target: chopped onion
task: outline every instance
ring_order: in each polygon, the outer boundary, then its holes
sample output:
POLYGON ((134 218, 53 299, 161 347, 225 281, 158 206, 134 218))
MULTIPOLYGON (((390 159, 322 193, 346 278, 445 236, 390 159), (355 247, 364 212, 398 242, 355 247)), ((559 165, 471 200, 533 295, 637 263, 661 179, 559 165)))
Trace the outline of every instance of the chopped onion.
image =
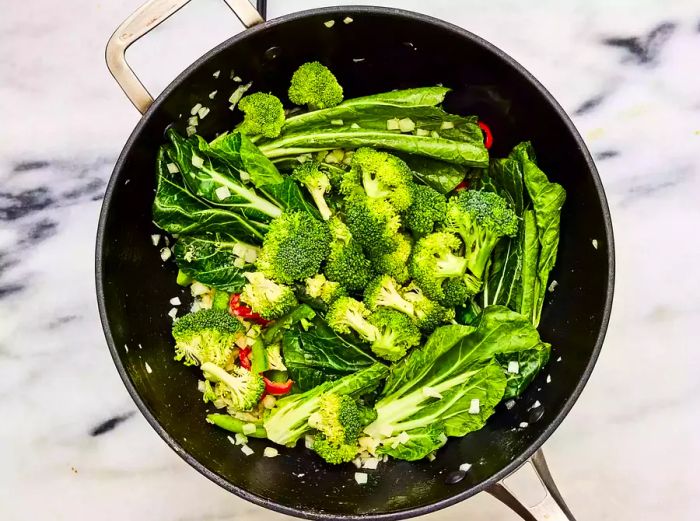
POLYGON ((362 485, 366 484, 368 480, 368 476, 367 473, 360 472, 356 472, 354 476, 355 480, 358 484, 362 485))
POLYGON ((220 74, 220 70, 216 70, 218 71, 215 71, 212 75, 214 78, 218 79, 220 74))
POLYGON ((409 435, 404 431, 402 431, 396 438, 399 443, 403 444, 407 443, 410 439, 409 435))
POLYGON ((157 246, 160 240, 161 236, 160 234, 153 234, 152 236, 151 234, 151 239, 154 246, 157 246))
POLYGON ((404 118, 399 121, 399 130, 403 133, 413 132, 414 131, 416 127, 415 123, 412 119, 407 117, 408 118, 404 118))
POLYGON ((160 256, 163 262, 167 261, 171 256, 172 252, 169 248, 165 247, 160 250, 160 256))
POLYGON ((125 343, 124 348, 126 353, 130 352, 129 351, 128 345, 126 344, 125 343))
POLYGON ((519 374, 519 362, 517 361, 510 361, 507 368, 507 372, 511 374, 519 374))
POLYGON ((471 469, 472 465, 468 463, 464 463, 459 466, 459 470, 466 473, 467 472, 471 469))
POLYGON ((353 465, 358 469, 360 469, 362 466, 362 459, 361 461, 360 457, 357 457, 353 460, 352 461, 353 465))
POLYGON ((236 76, 233 77, 232 80, 238 83, 241 83, 243 81, 242 78, 236 75, 236 76))
POLYGON ((433 452, 431 452, 427 457, 428 461, 431 462, 435 461, 436 457, 435 453, 433 452))
POLYGON ((331 28, 335 25, 335 21, 334 20, 331 20, 324 22, 325 27, 330 28, 331 28))
POLYGON ((208 99, 214 99, 219 91, 215 90, 211 92, 208 97, 210 98, 208 99))
POLYGON ((178 306, 181 305, 181 301, 179 297, 175 297, 170 299, 170 304, 174 306, 178 306))
POLYGON ((200 296, 210 292, 210 288, 207 286, 198 282, 193 282, 190 288, 192 295, 195 296, 200 296))
POLYGON ((193 153, 191 161, 192 165, 196 168, 201 168, 204 164, 204 159, 194 154, 193 153))
POLYGON ((314 442, 314 438, 312 435, 308 435, 308 433, 305 437, 304 442, 306 448, 308 449, 312 449, 313 447, 314 442))
POLYGON ((244 445, 248 443, 248 437, 244 434, 240 433, 236 433, 235 435, 236 445, 244 445))
POLYGON ((196 134, 197 129, 193 126, 189 126, 187 127, 186 128, 186 133, 188 137, 192 136, 192 135, 196 134))
POLYGON ((519 425, 520 428, 527 428, 529 424, 526 422, 521 422, 519 425))
POLYGON ((538 400, 536 400, 532 405, 530 408, 530 409, 534 409, 540 407, 541 405, 540 401, 538 400))
POLYGON ((362 465, 363 468, 372 470, 376 470, 378 466, 379 462, 379 459, 371 457, 364 460, 364 461, 362 465))
POLYGON ((440 128, 441 128, 441 130, 453 129, 455 126, 453 122, 449 121, 443 121, 440 128))
POLYGON ((481 413, 480 412, 480 400, 477 398, 473 399, 471 399, 469 408, 468 413, 473 415, 481 413))
POLYGON ((380 434, 386 437, 391 437, 393 434, 393 427, 389 426, 385 426, 380 430, 380 434))
POLYGON ((145 368, 148 374, 150 374, 152 373, 152 369, 148 363, 146 361, 145 363, 145 368))
POLYGON ((230 109, 233 110, 245 93, 252 85, 252 83, 247 83, 249 84, 241 85, 236 88, 229 98, 228 102, 232 104, 231 105, 230 109))
POLYGON ((279 455, 279 451, 275 448, 271 447, 266 447, 263 452, 263 457, 273 458, 279 455))
POLYGON ((420 137, 423 137, 430 136, 430 131, 429 131, 425 129, 417 129, 416 131, 416 135, 420 137))
POLYGON ((177 315, 178 309, 174 307, 168 312, 168 315, 173 319, 175 319, 177 315))
POLYGON ((215 194, 220 201, 222 201, 228 199, 231 195, 230 191, 229 190, 226 186, 221 186, 215 190, 215 194))
POLYGON ((344 123, 342 119, 337 119, 335 120, 331 120, 330 124, 337 126, 342 126, 344 123))
POLYGON ((236 258, 233 263, 234 267, 239 268, 243 268, 246 266, 246 262, 245 259, 241 258, 236 258))
POLYGON ((232 445, 236 445, 235 439, 230 436, 227 436, 227 438, 232 445))
POLYGON ((592 242, 593 247, 597 250, 598 248, 598 241, 595 239, 593 239, 592 242))
POLYGON ((562 358, 563 357, 559 356, 556 361, 559 362, 563 361, 562 360, 562 358))
POLYGON ((174 174, 179 172, 179 169, 176 164, 172 163, 168 163, 166 166, 169 173, 174 174))
POLYGON ((199 124, 199 120, 198 116, 195 115, 188 118, 188 125, 195 127, 199 124))
POLYGON ((549 292, 554 292, 557 286, 558 286, 558 282, 555 280, 553 280, 549 286, 548 289, 549 292))
POLYGON ((352 129, 359 129, 361 128, 359 124, 355 123, 352 123, 350 127, 352 129))
POLYGON ((505 402, 505 406, 508 410, 512 409, 515 405, 516 402, 513 400, 511 399, 505 402))
POLYGON ((546 383, 550 384, 552 380, 551 375, 548 374, 546 378, 546 383))
POLYGON ((274 408, 276 403, 276 399, 274 396, 270 395, 266 395, 262 400, 263 407, 266 409, 270 409, 274 408))
POLYGON ((254 450, 249 447, 249 446, 244 444, 244 445, 241 446, 241 451, 242 451, 244 455, 249 456, 253 454, 254 454, 254 450))
POLYGON ((357 63, 365 61, 366 58, 353 58, 353 62, 357 63))
POLYGON ((438 391, 433 388, 427 386, 422 388, 422 392, 424 396, 429 397, 440 399, 443 397, 438 391))
POLYGON ((190 113, 193 117, 199 111, 202 106, 202 104, 201 103, 197 103, 191 108, 190 113))
POLYGON ((240 178, 243 183, 247 183, 250 181, 251 177, 249 173, 245 171, 241 171, 239 175, 240 178))
POLYGON ((247 423, 242 426, 243 434, 248 435, 253 433, 257 430, 255 424, 249 423, 247 423))
POLYGON ((344 18, 343 22, 347 25, 348 24, 352 23, 354 21, 351 17, 347 16, 349 17, 344 18))
POLYGON ((210 111, 211 110, 207 107, 203 107, 198 111, 198 115, 200 119, 200 120, 205 118, 208 114, 210 111))
POLYGON ((400 130, 400 121, 398 118, 395 118, 387 120, 387 130, 391 131, 400 130))

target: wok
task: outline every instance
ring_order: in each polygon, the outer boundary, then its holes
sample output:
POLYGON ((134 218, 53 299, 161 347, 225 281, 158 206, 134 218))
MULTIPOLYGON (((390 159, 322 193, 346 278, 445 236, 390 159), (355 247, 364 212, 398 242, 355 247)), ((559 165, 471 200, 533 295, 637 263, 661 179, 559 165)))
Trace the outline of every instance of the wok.
POLYGON ((123 90, 143 115, 119 156, 105 196, 97 236, 96 273, 98 303, 107 342, 120 376, 141 412, 162 438, 194 468, 224 488, 249 501, 283 513, 313 519, 402 519, 435 511, 487 490, 528 520, 573 520, 549 474, 540 448, 572 408, 589 377, 601 349, 611 309, 614 277, 613 232, 604 192, 591 156, 567 115, 540 83, 512 58, 474 34, 434 18, 401 10, 371 7, 342 7, 310 10, 267 21, 245 0, 225 0, 248 29, 211 50, 179 75, 154 101, 126 63, 124 50, 190 0, 151 0, 124 22, 110 40, 107 49, 107 64, 123 90), (206 406, 196 388, 197 372, 173 360, 168 299, 179 293, 173 263, 164 265, 149 236, 156 231, 151 218, 156 153, 169 124, 183 132, 190 108, 200 101, 212 110, 197 128, 207 139, 234 125, 226 98, 236 85, 228 78, 231 70, 260 90, 285 98, 288 79, 301 62, 320 60, 335 72, 349 97, 409 87, 443 84, 454 89, 445 103, 449 112, 477 115, 490 125, 496 139, 491 153, 503 157, 519 140, 532 140, 542 168, 569 193, 562 217, 560 253, 552 278, 558 281, 556 291, 548 294, 540 328, 542 337, 554 346, 550 363, 509 411, 502 404, 484 428, 461 439, 451 439, 432 462, 389 461, 371 474, 368 485, 356 485, 353 466, 329 466, 303 448, 283 449, 279 458, 261 458, 266 441, 251 440, 255 455, 248 458, 230 444, 225 433, 205 423, 206 406), (546 487, 545 498, 533 506, 522 503, 503 480, 525 463, 532 463, 546 487), (465 461, 474 465, 466 474, 457 469, 465 461), (210 101, 208 94, 216 89, 222 94, 210 101), (544 406, 531 409, 536 400, 544 406), (335 19, 333 28, 323 23, 335 19))

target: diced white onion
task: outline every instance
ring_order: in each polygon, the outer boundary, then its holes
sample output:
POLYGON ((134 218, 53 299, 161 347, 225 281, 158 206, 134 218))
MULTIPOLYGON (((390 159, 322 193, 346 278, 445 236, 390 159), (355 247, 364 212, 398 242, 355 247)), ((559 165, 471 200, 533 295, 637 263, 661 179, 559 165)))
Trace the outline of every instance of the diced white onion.
POLYGON ((266 395, 262 400, 263 407, 266 409, 270 409, 274 408, 276 403, 276 399, 274 396, 270 395, 266 395))
POLYGON ((165 246, 170 246, 170 241, 168 236, 166 236, 168 235, 164 236, 164 240, 165 246))
POLYGON ((190 113, 193 117, 197 113, 202 106, 202 104, 201 103, 197 103, 191 108, 190 113))
POLYGON ((532 405, 530 408, 530 409, 534 409, 540 407, 541 405, 540 401, 538 400, 536 400, 532 405))
POLYGON ((249 173, 244 171, 241 171, 239 175, 240 178, 243 183, 247 183, 250 181, 251 177, 249 173))
POLYGON ((199 120, 198 116, 195 115, 188 118, 188 125, 195 127, 199 124, 199 120))
POLYGON ((208 107, 203 107, 198 111, 198 115, 201 121, 202 118, 203 119, 209 114, 210 110, 208 107))
POLYGON ((519 425, 520 428, 527 428, 529 424, 526 422, 521 422, 519 425))
POLYGON ((240 433, 236 433, 235 435, 236 445, 244 445, 248 443, 248 437, 244 434, 240 433))
POLYGON ((125 343, 124 348, 126 353, 130 352, 129 351, 128 345, 126 344, 125 343))
POLYGON ((195 283, 192 283, 190 288, 193 296, 200 296, 210 292, 210 288, 205 285, 198 282, 193 282, 195 283))
POLYGON ((470 406, 468 412, 470 414, 479 414, 480 412, 480 400, 477 398, 470 400, 470 406))
POLYGON ((562 358, 563 357, 559 356, 556 361, 559 362, 563 361, 562 360, 562 358))
POLYGON ((362 461, 360 457, 357 457, 353 460, 352 461, 353 465, 358 469, 360 469, 362 466, 362 461))
POLYGON ((404 118, 399 121, 399 130, 403 133, 413 132, 415 130, 416 126, 414 121, 410 118, 404 118))
POLYGON ((227 438, 232 445, 236 445, 236 443, 233 437, 229 436, 227 436, 227 438))
POLYGON ((410 439, 409 435, 404 431, 402 431, 396 438, 399 443, 403 444, 407 443, 410 439))
POLYGON ((554 292, 557 286, 558 286, 558 282, 555 280, 553 280, 549 286, 548 289, 549 292, 554 292))
POLYGON ((263 452, 263 457, 273 458, 279 455, 279 451, 276 448, 272 447, 266 447, 263 452))
POLYGON ((172 163, 168 163, 166 166, 169 173, 173 174, 179 172, 179 169, 176 164, 172 163))
POLYGON ((312 449, 314 444, 314 438, 312 435, 308 435, 308 433, 305 437, 304 442, 306 448, 308 449, 312 449))
POLYGON ((218 79, 220 74, 220 70, 215 71, 212 75, 213 77, 218 79))
POLYGON ((443 397, 438 391, 431 387, 426 386, 422 388, 422 392, 424 396, 429 397, 440 399, 443 397))
POLYGON ((463 472, 467 472, 471 469, 472 465, 468 463, 464 463, 459 466, 459 470, 463 472))
POLYGON ((328 28, 332 28, 335 24, 335 22, 334 20, 331 20, 324 22, 324 26, 328 28))
POLYGON ((364 461, 362 465, 363 468, 373 470, 377 469, 379 463, 379 459, 371 457, 364 460, 364 461))
POLYGON ((355 123, 352 123, 350 127, 352 129, 359 129, 361 128, 359 124, 355 123))
POLYGON ((168 313, 169 316, 173 319, 175 319, 177 315, 177 308, 173 307, 168 313))
POLYGON ((231 95, 228 100, 231 105, 230 109, 233 110, 245 93, 252 85, 252 82, 247 84, 238 86, 231 95))
POLYGON ((546 378, 546 383, 551 383, 552 379, 551 380, 551 375, 548 374, 546 378))
POLYGON ((142 344, 140 343, 138 344, 137 344, 139 349, 141 350, 142 348, 142 344))
POLYGON ((365 61, 365 58, 353 58, 353 62, 357 63, 365 61))
POLYGON ((232 80, 238 83, 241 83, 243 81, 242 78, 236 75, 236 76, 233 77, 232 80))
POLYGON ((443 121, 440 128, 443 130, 452 129, 455 127, 454 123, 450 121, 443 121))
POLYGON ((254 454, 254 450, 249 447, 249 446, 244 444, 244 445, 241 446, 241 451, 242 451, 244 455, 249 456, 253 454, 254 454))
POLYGON ((386 437, 391 437, 393 434, 393 428, 390 426, 385 426, 380 430, 380 434, 386 437))
POLYGON ((230 191, 229 190, 226 186, 221 186, 215 190, 215 194, 220 201, 222 201, 228 199, 231 195, 230 191))
POLYGON ((170 304, 174 306, 178 306, 181 305, 181 301, 179 297, 175 297, 170 299, 170 304))
POLYGON ((170 257, 171 257, 172 253, 170 249, 166 247, 165 247, 160 250, 160 256, 163 262, 167 261, 170 257))
POLYGON ((400 121, 398 118, 395 118, 387 120, 387 130, 392 131, 399 130, 400 128, 400 121))
POLYGON ((197 129, 193 126, 189 126, 187 127, 186 128, 186 133, 188 137, 192 136, 192 135, 196 134, 197 129))
POLYGON ((331 120, 330 124, 337 126, 342 126, 344 123, 342 119, 334 119, 336 120, 331 120))
POLYGON ((160 234, 153 234, 152 236, 151 234, 151 239, 154 246, 157 246, 160 240, 161 236, 160 234))
POLYGON ((219 91, 215 90, 211 92, 208 97, 211 99, 214 99, 219 91))
POLYGON ((256 425, 251 423, 247 423, 243 425, 242 429, 244 434, 248 435, 254 433, 256 430, 256 425))
POLYGON ((191 162, 193 166, 197 168, 201 168, 204 164, 204 159, 198 156, 193 154, 192 157, 191 162))
POLYGON ((243 268, 246 266, 246 262, 245 259, 238 257, 240 258, 236 258, 233 263, 235 268, 243 268))
POLYGON ((145 368, 148 374, 150 374, 152 373, 152 369, 148 363, 146 361, 145 363, 145 368))
POLYGON ((510 361, 507 368, 507 372, 511 374, 519 374, 519 362, 517 361, 510 361))
POLYGON ((505 402, 505 405, 508 410, 512 409, 515 405, 515 401, 511 399, 505 402))
POLYGON ((597 250, 598 248, 598 241, 595 239, 593 239, 592 242, 593 247, 597 250))
POLYGON ((431 462, 435 461, 436 457, 435 453, 433 452, 431 452, 427 457, 428 461, 431 462))
POLYGON ((354 476, 355 480, 358 484, 362 485, 366 484, 368 480, 368 476, 367 473, 360 472, 356 472, 354 476))
POLYGON ((416 135, 420 137, 423 137, 430 136, 430 131, 429 131, 425 129, 417 129, 416 131, 416 135))
POLYGON ((445 433, 441 433, 439 437, 438 438, 439 442, 443 444, 447 442, 447 437, 445 433))
POLYGON ((345 17, 343 21, 345 25, 352 23, 354 20, 350 17, 345 17))

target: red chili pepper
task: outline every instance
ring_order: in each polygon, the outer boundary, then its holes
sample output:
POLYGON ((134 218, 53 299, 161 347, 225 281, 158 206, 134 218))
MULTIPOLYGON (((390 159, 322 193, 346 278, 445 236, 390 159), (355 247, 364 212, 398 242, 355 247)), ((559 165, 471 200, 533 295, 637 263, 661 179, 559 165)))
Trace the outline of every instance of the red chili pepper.
POLYGON ((274 396, 278 396, 287 394, 292 390, 293 382, 290 378, 287 382, 281 383, 273 382, 267 378, 263 376, 263 378, 265 385, 265 389, 266 393, 274 396))
POLYGON ((251 362, 249 357, 251 352, 251 348, 245 348, 240 350, 239 355, 239 359, 241 366, 242 367, 248 370, 252 369, 251 368, 251 362))
POLYGON ((258 314, 253 312, 251 308, 240 302, 240 294, 232 294, 230 299, 229 306, 230 314, 259 324, 265 326, 270 322, 258 314))
POLYGON ((485 123, 479 120, 478 125, 484 133, 484 146, 488 149, 490 149, 493 143, 493 136, 490 127, 485 123))
POLYGON ((455 191, 460 191, 467 190, 469 187, 469 181, 465 179, 461 182, 455 187, 455 191))

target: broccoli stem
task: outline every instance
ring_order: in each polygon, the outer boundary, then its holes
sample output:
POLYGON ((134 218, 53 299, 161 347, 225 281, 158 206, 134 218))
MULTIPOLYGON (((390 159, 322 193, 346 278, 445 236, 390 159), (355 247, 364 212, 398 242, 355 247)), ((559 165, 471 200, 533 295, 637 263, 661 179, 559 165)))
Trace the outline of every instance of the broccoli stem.
POLYGON ((315 190, 310 190, 310 193, 320 213, 322 218, 326 221, 330 219, 332 215, 332 212, 328 206, 324 196, 325 191, 315 190))
POLYGON ((437 276, 444 278, 452 278, 461 276, 466 272, 467 264, 467 259, 451 254, 447 254, 437 261, 437 276))
POLYGON ((267 434, 264 427, 261 425, 255 424, 255 431, 247 434, 243 430, 245 425, 249 423, 225 414, 210 414, 206 417, 208 422, 230 432, 244 434, 249 437, 262 438, 267 438, 267 434))
POLYGON ((363 317, 357 313, 348 313, 347 320, 349 326, 369 342, 372 342, 376 340, 379 334, 377 328, 371 324, 363 317))

